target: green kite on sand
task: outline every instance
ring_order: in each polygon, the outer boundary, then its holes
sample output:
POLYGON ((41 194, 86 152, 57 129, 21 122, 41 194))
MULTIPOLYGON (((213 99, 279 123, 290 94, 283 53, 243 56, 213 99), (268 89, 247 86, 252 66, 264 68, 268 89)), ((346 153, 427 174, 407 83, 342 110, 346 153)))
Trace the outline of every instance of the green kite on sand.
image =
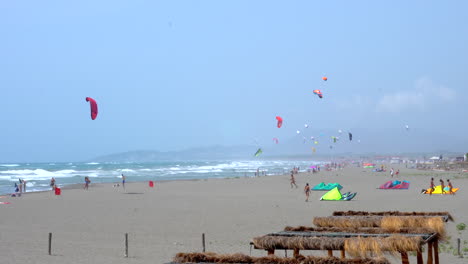
POLYGON ((336 187, 329 191, 320 198, 321 201, 348 201, 352 199, 356 196, 357 193, 347 193, 344 195, 341 194, 338 188, 339 187, 336 187))

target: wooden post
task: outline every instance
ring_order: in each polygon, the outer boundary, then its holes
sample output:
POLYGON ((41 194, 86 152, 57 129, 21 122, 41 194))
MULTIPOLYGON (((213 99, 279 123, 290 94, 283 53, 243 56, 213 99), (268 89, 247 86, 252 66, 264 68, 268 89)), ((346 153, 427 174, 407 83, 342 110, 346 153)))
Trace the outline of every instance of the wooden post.
POLYGON ((405 252, 401 252, 402 264, 409 264, 409 261, 407 252, 403 251, 405 252))
POLYGON ((52 233, 49 233, 48 242, 48 254, 51 255, 51 251, 52 239, 52 233))
POLYGON ((438 241, 437 239, 433 242, 434 252, 434 260, 435 264, 439 264, 439 258, 438 245, 438 241))
POLYGON ((427 264, 433 264, 433 259, 432 250, 433 246, 432 242, 428 242, 427 250, 428 248, 427 257, 427 264))
POLYGON ((128 257, 128 233, 125 233, 125 255, 123 256, 128 257))
POLYGON ((457 250, 459 257, 462 257, 460 249, 460 238, 457 238, 457 250))
POLYGON ((293 257, 296 258, 299 256, 299 251, 300 253, 299 249, 294 249, 293 257))
POLYGON ((341 258, 344 258, 342 259, 346 258, 345 249, 341 249, 341 258))
POLYGON ((205 233, 202 233, 202 252, 205 252, 206 249, 205 244, 205 233))
POLYGON ((275 249, 269 249, 267 250, 268 254, 269 255, 274 255, 275 249))
POLYGON ((287 259, 287 249, 285 249, 285 256, 287 259))
POLYGON ((424 264, 423 258, 421 250, 417 252, 417 264, 424 264))
POLYGON ((328 256, 331 257, 333 256, 333 251, 332 250, 328 250, 328 256))

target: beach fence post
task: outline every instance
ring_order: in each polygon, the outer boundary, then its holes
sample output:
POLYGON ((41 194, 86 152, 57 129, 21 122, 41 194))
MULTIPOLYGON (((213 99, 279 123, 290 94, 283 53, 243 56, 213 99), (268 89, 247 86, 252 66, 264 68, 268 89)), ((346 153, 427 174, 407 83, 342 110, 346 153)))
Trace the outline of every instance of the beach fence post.
POLYGON ((205 252, 206 251, 205 242, 205 233, 202 233, 202 252, 205 252))
POLYGON ((461 257, 462 257, 460 250, 460 238, 457 238, 457 248, 458 256, 461 257))
POLYGON ((51 251, 52 239, 52 233, 49 233, 48 240, 48 254, 51 255, 51 251))
POLYGON ((125 255, 124 255, 127 259, 128 255, 128 233, 125 233, 125 255))

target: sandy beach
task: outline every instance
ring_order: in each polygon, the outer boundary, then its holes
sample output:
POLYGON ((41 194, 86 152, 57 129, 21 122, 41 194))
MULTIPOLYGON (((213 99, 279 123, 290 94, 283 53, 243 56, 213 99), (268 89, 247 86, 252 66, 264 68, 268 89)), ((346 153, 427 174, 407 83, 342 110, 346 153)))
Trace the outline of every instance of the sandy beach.
MULTIPOLYGON (((88 191, 78 188, 63 188, 61 196, 55 196, 52 192, 27 193, 19 198, 3 197, 0 201, 12 203, 0 205, 0 263, 169 263, 177 252, 202 251, 202 233, 206 233, 206 250, 221 253, 240 253, 249 254, 249 242, 253 237, 282 230, 285 226, 312 225, 313 216, 329 216, 334 211, 353 210, 376 211, 396 210, 403 211, 448 211, 454 216, 455 222, 446 224, 453 246, 458 235, 455 225, 459 223, 468 223, 467 205, 468 195, 464 187, 468 184, 468 175, 457 172, 424 171, 391 165, 396 169, 401 169, 398 179, 411 181, 410 190, 380 190, 376 188, 391 179, 388 171, 384 173, 373 172, 369 169, 350 167, 337 171, 322 171, 317 174, 303 172, 296 176, 297 188, 290 188, 289 175, 247 178, 214 179, 206 180, 157 182, 155 188, 149 188, 147 182, 127 183, 125 191, 110 184, 91 184, 88 191), (334 202, 318 201, 324 192, 311 192, 310 201, 306 203, 303 188, 307 181, 312 186, 322 182, 339 182, 343 187, 342 192, 359 192, 353 201, 346 202, 334 202), (420 189, 427 188, 431 177, 453 180, 454 187, 462 188, 456 195, 422 195, 420 189), (124 258, 124 233, 129 235, 129 258, 124 258), (47 253, 49 232, 53 232, 52 257, 47 253)), ((466 263, 467 259, 461 259, 451 253, 441 253, 441 263, 466 263)), ((266 252, 252 249, 252 256, 265 256, 266 252)), ((313 255, 325 255, 327 252, 313 251, 313 255)), ((468 231, 464 231, 462 239, 468 240, 468 231)), ((399 262, 397 258, 389 257, 395 263, 399 262)), ((284 256, 284 252, 276 252, 279 256, 284 256)))

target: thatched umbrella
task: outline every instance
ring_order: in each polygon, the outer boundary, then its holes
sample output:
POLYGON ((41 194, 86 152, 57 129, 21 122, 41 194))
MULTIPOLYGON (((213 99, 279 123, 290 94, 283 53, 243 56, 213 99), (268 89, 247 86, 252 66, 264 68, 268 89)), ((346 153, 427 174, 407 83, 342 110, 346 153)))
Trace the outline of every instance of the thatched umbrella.
POLYGON ((389 211, 372 212, 362 211, 355 211, 349 210, 351 211, 337 211, 333 212, 332 216, 440 216, 444 218, 444 221, 454 221, 454 219, 450 213, 448 212, 411 212, 389 211))
POLYGON ((332 257, 321 257, 309 256, 305 257, 301 255, 295 258, 284 258, 276 256, 258 257, 253 257, 245 255, 239 253, 235 254, 219 254, 209 252, 205 253, 179 253, 174 257, 173 262, 168 264, 195 263, 212 263, 239 264, 243 263, 256 264, 391 264, 386 258, 365 258, 343 259, 332 257))
POLYGON ((445 225, 441 217, 417 216, 331 216, 327 217, 315 217, 312 223, 318 227, 329 228, 335 227, 348 229, 373 228, 380 227, 388 233, 395 233, 407 229, 422 229, 427 231, 424 233, 437 233, 439 238, 444 238, 446 233, 445 229, 445 225))

